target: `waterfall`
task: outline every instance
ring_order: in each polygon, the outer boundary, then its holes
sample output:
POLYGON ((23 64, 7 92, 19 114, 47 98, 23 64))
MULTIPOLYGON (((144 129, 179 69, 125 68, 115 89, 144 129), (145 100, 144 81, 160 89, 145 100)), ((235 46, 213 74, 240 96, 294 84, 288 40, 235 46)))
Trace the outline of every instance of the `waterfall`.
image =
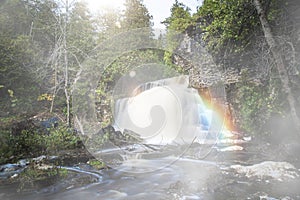
POLYGON ((196 90, 188 87, 188 76, 182 76, 150 82, 139 85, 132 93, 132 96, 116 100, 114 110, 114 128, 123 132, 125 128, 138 134, 146 143, 151 144, 163 145, 168 144, 180 144, 194 142, 192 141, 205 139, 209 136, 212 138, 216 138, 216 134, 222 125, 222 122, 215 122, 215 112, 207 108, 203 101, 196 90))

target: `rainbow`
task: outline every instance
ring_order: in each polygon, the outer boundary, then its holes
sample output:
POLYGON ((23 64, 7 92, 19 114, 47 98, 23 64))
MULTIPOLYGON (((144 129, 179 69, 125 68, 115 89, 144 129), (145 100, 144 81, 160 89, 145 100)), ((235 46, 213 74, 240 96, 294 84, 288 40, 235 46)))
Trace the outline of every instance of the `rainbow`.
POLYGON ((196 89, 188 88, 188 78, 183 76, 146 83, 138 87, 132 92, 132 96, 126 98, 118 99, 115 104, 114 111, 114 128, 121 131, 128 129, 138 134, 144 139, 145 143, 161 145, 170 144, 178 144, 189 143, 195 141, 201 143, 205 143, 208 141, 215 141, 232 136, 231 132, 226 125, 226 120, 223 107, 212 101, 201 97, 196 89))

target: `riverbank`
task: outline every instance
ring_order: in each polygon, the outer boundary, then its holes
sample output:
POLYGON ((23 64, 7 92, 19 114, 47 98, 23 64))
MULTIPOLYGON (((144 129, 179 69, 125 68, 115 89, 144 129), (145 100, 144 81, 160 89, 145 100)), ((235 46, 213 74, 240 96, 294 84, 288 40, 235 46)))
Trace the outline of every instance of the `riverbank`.
MULTIPOLYGON (((58 166, 47 169, 54 160, 58 160, 58 157, 52 157, 42 156, 34 159, 19 176, 13 175, 0 182, 0 195, 1 199, 9 200, 20 199, 52 199, 77 200, 85 198, 98 200, 99 199, 123 200, 134 199, 179 199, 210 199, 214 200, 229 199, 238 199, 295 200, 300 198, 299 187, 300 183, 299 172, 299 168, 295 167, 298 163, 290 163, 282 161, 271 161, 265 157, 261 157, 261 152, 256 151, 251 153, 249 146, 254 143, 240 144, 245 148, 242 150, 222 151, 218 151, 218 147, 214 148, 206 159, 197 158, 187 154, 179 158, 172 156, 156 159, 147 160, 147 163, 153 167, 165 164, 165 167, 151 172, 143 173, 137 172, 144 167, 145 161, 142 159, 132 161, 136 169, 136 172, 128 173, 125 169, 128 165, 120 166, 119 170, 95 166, 96 160, 87 160, 84 152, 62 152, 65 156, 65 166, 58 166), (74 160, 69 160, 69 156, 74 157, 78 156, 78 163, 74 163, 74 160), (44 176, 39 173, 42 169, 44 176)), ((195 152, 200 149, 198 145, 191 146, 190 152, 195 152)))

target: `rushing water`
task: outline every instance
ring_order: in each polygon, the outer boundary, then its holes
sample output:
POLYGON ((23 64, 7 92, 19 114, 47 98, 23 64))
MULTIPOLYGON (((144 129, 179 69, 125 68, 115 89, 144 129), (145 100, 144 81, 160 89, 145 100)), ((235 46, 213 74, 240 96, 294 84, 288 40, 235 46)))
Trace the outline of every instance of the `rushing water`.
MULTIPOLYGON (((20 184, 4 185, 0 185, 0 199, 62 199, 67 200, 96 199, 107 199, 111 200, 118 199, 173 199, 263 199, 300 199, 300 182, 298 168, 289 168, 291 164, 279 162, 263 163, 267 158, 260 152, 250 152, 252 143, 248 144, 241 144, 244 148, 244 150, 233 148, 228 151, 219 151, 225 147, 216 146, 204 159, 196 158, 194 152, 199 150, 197 145, 191 147, 187 153, 180 158, 176 158, 169 156, 160 159, 148 160, 139 159, 134 161, 134 165, 138 170, 143 168, 145 165, 149 168, 159 166, 164 162, 166 167, 146 173, 128 173, 126 169, 129 165, 122 165, 118 169, 106 169, 99 171, 94 171, 85 165, 78 167, 70 167, 66 168, 71 175, 61 180, 57 180, 51 184, 41 184, 31 190, 16 192, 20 184), (257 171, 247 175, 233 168, 238 164, 241 166, 251 166, 257 171), (259 176, 253 173, 261 173, 259 176)), ((295 166, 300 166, 295 163, 295 166)))
MULTIPOLYGON (((291 157, 296 153, 290 154, 288 158, 280 155, 283 151, 265 151, 267 144, 252 142, 250 138, 243 137, 239 134, 215 135, 208 137, 203 130, 216 133, 221 130, 223 122, 216 117, 212 119, 212 111, 207 109, 201 99, 196 100, 192 109, 186 99, 195 98, 195 91, 175 87, 171 90, 159 86, 167 84, 161 81, 151 84, 141 91, 147 91, 131 100, 125 99, 116 102, 115 114, 116 124, 121 130, 126 128, 139 133, 148 144, 144 146, 139 144, 132 145, 131 147, 100 149, 98 153, 103 156, 107 155, 109 162, 117 154, 122 161, 120 165, 113 166, 113 168, 96 171, 85 163, 79 163, 75 166, 61 166, 69 172, 67 177, 56 180, 47 180, 35 182, 34 186, 30 187, 30 181, 9 184, 9 180, 0 186, 0 200, 13 199, 35 200, 44 199, 77 200, 88 199, 129 200, 133 199, 152 200, 159 199, 163 200, 222 199, 300 199, 300 193, 299 162, 291 157), (152 117, 150 110, 159 103, 162 109, 152 117), (169 147, 162 150, 158 147, 149 146, 149 142, 154 144, 169 147), (157 124, 152 125, 148 115, 154 119, 160 119, 157 124), (189 116, 192 120, 184 120, 181 116, 175 115, 178 113, 185 117, 189 116), (156 102, 163 94, 165 101, 156 102), (190 114, 192 110, 196 110, 196 115, 190 114), (160 127, 160 121, 164 121, 163 128, 160 127), (195 135, 187 137, 189 131, 195 135), (179 133, 176 135, 167 135, 175 132, 179 133), (151 135, 154 129, 157 135, 151 135), (197 126, 202 125, 199 132, 197 126), (169 144, 171 140, 177 143, 169 144), (191 130, 187 125, 196 129, 191 130), (142 126, 137 128, 136 124, 142 126), (173 125, 183 125, 183 127, 173 125), (145 133, 140 131, 150 131, 145 133), (196 136, 197 140, 192 139, 196 136), (150 124, 149 128, 145 128, 150 124)), ((15 170, 0 175, 12 177, 22 169, 15 170)), ((97 158, 97 151, 92 153, 97 158)))

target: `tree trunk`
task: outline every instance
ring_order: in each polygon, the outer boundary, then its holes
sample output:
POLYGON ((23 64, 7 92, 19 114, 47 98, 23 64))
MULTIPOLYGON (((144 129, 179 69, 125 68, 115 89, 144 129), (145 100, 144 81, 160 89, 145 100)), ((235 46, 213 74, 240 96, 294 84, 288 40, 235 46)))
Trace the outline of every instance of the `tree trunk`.
POLYGON ((68 81, 69 83, 69 78, 68 74, 69 70, 68 57, 67 40, 67 28, 69 9, 69 5, 68 0, 66 0, 66 9, 64 25, 63 32, 63 40, 64 58, 65 71, 64 84, 64 91, 66 99, 66 107, 67 105, 66 115, 67 125, 69 126, 71 125, 70 112, 70 99, 68 81))
POLYGON ((271 51, 278 70, 279 76, 281 80, 283 88, 287 95, 287 99, 290 107, 291 116, 297 131, 299 135, 300 133, 300 122, 296 109, 296 102, 295 98, 292 93, 291 87, 290 86, 290 82, 287 69, 286 68, 283 61, 282 56, 280 52, 280 47, 277 45, 272 33, 269 23, 268 23, 266 15, 261 3, 260 0, 253 0, 254 4, 255 7, 259 16, 263 31, 267 42, 269 46, 271 51))
MULTIPOLYGON (((54 104, 57 92, 58 92, 58 68, 60 63, 59 62, 60 57, 61 59, 62 49, 58 47, 54 47, 57 48, 59 48, 56 53, 56 50, 54 50, 54 54, 52 59, 55 61, 53 61, 54 67, 54 72, 53 76, 54 80, 54 87, 52 97, 51 105, 50 109, 50 113, 52 113, 54 108, 54 104)), ((59 43, 58 42, 58 40, 56 37, 55 39, 55 43, 59 43)), ((55 45, 58 46, 57 44, 55 45)))

